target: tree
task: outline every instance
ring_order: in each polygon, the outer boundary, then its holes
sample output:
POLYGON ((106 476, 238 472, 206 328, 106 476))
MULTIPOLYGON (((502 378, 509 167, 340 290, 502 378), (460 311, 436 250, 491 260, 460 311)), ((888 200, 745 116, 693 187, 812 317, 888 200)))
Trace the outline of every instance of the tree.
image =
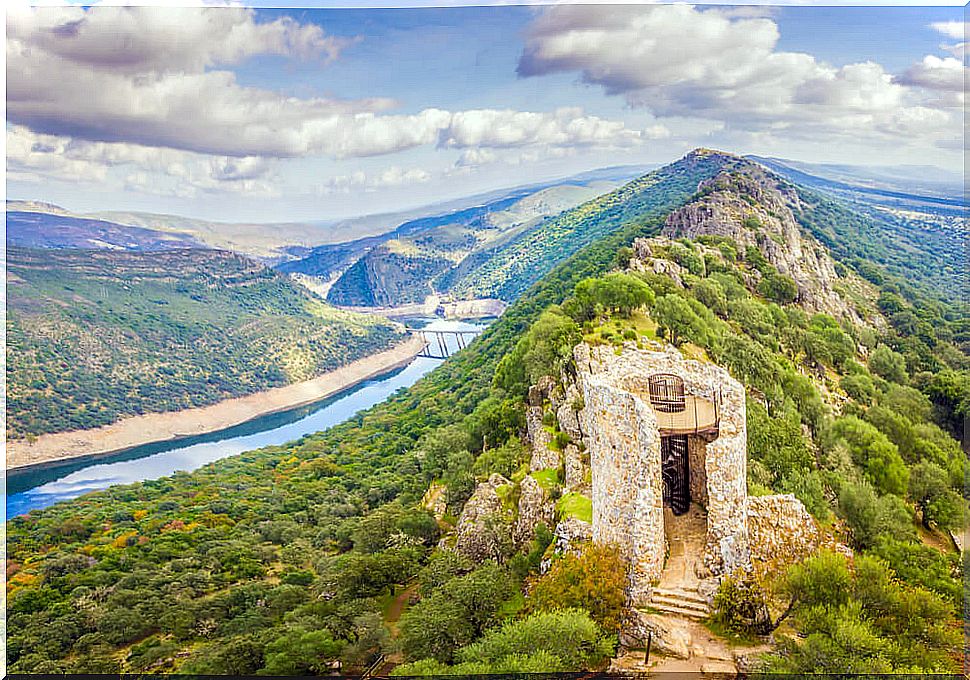
POLYGON ((884 344, 881 344, 870 354, 868 363, 871 371, 877 375, 887 380, 897 383, 903 383, 907 382, 908 378, 905 359, 902 354, 895 352, 884 344))
POLYGON ((758 292, 765 297, 780 304, 789 304, 795 301, 798 295, 798 290, 796 282, 790 277, 775 272, 773 272, 762 278, 758 285, 758 292))
POLYGON ((915 538, 911 511, 899 497, 892 495, 878 496, 870 484, 863 482, 859 484, 844 483, 839 493, 838 512, 846 521, 852 531, 853 541, 859 547, 865 549, 873 547, 883 537, 908 538, 915 538))
POLYGON ((713 278, 705 278, 697 281, 691 289, 696 299, 707 307, 713 312, 723 317, 727 312, 727 298, 723 285, 713 278))
POLYGON ((941 466, 929 461, 920 461, 911 470, 909 485, 909 495, 920 510, 923 524, 928 529, 933 522, 943 529, 951 529, 961 527, 965 504, 961 497, 950 488, 947 472, 941 466))
POLYGON ((460 662, 476 662, 495 663, 512 656, 530 654, 537 650, 543 650, 561 661, 565 668, 571 670, 587 670, 596 669, 612 656, 615 644, 613 636, 605 633, 587 613, 579 610, 563 610, 554 612, 536 612, 521 620, 508 622, 501 627, 490 630, 481 640, 460 650, 456 656, 460 662))
POLYGON ((258 672, 262 675, 292 675, 325 674, 329 662, 336 660, 343 646, 342 642, 334 639, 328 630, 285 630, 282 635, 265 647, 265 667, 258 672))
POLYGON ((701 345, 706 345, 710 329, 704 320, 696 314, 687 301, 681 295, 671 294, 657 298, 651 314, 656 322, 667 331, 669 339, 673 344, 678 345, 685 340, 691 341, 701 345))
POLYGON ((469 573, 449 579, 404 613, 399 624, 401 646, 410 659, 434 658, 445 663, 450 662, 455 650, 477 638, 485 628, 495 622, 498 607, 511 593, 511 584, 507 575, 499 566, 493 563, 488 563, 469 573))
POLYGON ((568 554, 553 562, 548 572, 534 581, 529 591, 526 606, 531 611, 551 611, 576 608, 587 611, 594 620, 607 631, 615 632, 619 629, 623 607, 625 603, 626 568, 618 552, 614 547, 588 543, 582 549, 579 555, 568 554))
POLYGON ((829 436, 845 443, 855 463, 863 468, 867 478, 882 491, 902 496, 906 491, 909 473, 900 455, 897 447, 885 435, 872 425, 854 416, 847 416, 837 419, 831 426, 829 436))

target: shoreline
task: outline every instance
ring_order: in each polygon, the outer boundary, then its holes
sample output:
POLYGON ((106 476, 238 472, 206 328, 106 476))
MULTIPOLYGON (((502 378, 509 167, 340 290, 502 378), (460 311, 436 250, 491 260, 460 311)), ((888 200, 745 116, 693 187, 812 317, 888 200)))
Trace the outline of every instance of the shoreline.
POLYGON ((19 472, 78 459, 110 456, 139 446, 211 433, 245 423, 256 418, 314 403, 365 381, 409 364, 426 344, 420 337, 411 336, 389 349, 361 358, 310 380, 221 401, 204 407, 175 411, 132 416, 98 428, 40 435, 32 444, 23 439, 6 441, 6 471, 19 472))

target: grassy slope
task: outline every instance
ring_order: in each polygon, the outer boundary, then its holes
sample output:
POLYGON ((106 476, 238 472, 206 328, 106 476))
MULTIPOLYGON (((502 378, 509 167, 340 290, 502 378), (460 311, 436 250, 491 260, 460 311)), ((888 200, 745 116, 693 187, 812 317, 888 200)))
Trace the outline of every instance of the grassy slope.
POLYGON ((737 158, 717 153, 700 151, 692 153, 679 161, 632 181, 616 190, 569 210, 526 233, 499 249, 453 285, 450 292, 459 297, 497 297, 507 301, 514 300, 564 258, 602 237, 613 232, 631 220, 643 220, 662 215, 683 202, 695 192, 699 182, 712 176, 725 165, 736 162, 737 158))
POLYGON ((123 416, 200 406, 313 377, 392 343, 399 336, 390 324, 331 309, 285 278, 243 257, 220 251, 186 250, 146 254, 102 251, 41 251, 13 248, 8 252, 8 435, 14 437, 105 425, 123 416))

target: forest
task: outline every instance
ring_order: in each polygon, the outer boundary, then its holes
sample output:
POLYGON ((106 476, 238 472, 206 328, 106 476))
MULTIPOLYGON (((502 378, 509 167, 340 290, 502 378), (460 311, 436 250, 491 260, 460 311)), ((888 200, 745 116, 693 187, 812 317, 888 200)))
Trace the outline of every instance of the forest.
POLYGON ((397 675, 601 669, 615 650, 623 602, 623 567, 611 547, 589 545, 579 554, 550 559, 552 534, 540 525, 529 543, 475 565, 438 546, 478 481, 496 471, 515 480, 527 457, 521 439, 526 389, 541 376, 561 374, 577 341, 612 344, 664 339, 725 366, 748 387, 749 493, 793 492, 825 528, 853 547, 854 558, 825 550, 799 564, 724 581, 710 626, 743 640, 774 632, 779 643, 765 661, 768 671, 953 672, 960 660, 962 583, 967 557, 936 546, 945 529, 961 525, 966 509, 960 425, 970 412, 970 368, 966 312, 941 299, 915 268, 907 281, 892 270, 904 255, 885 265, 869 261, 866 243, 849 243, 836 210, 813 212, 813 230, 829 230, 846 245, 832 252, 841 264, 878 285, 878 307, 889 323, 881 330, 803 311, 786 280, 757 254, 725 239, 682 240, 661 253, 688 271, 679 284, 664 274, 626 272, 635 238, 659 234, 661 215, 634 218, 555 266, 476 341, 410 389, 326 432, 219 461, 198 471, 98 492, 8 521, 8 652, 11 671, 27 673, 143 672, 303 674, 361 670, 382 653, 398 657, 397 675), (440 523, 419 502, 433 483, 446 486, 447 513, 440 523))
POLYGON ((326 305, 287 278, 244 257, 220 251, 188 250, 125 253, 87 250, 8 249, 7 365, 8 437, 16 439, 69 430, 87 429, 109 424, 127 416, 197 407, 308 379, 389 346, 403 337, 403 331, 386 321, 340 311, 326 305))

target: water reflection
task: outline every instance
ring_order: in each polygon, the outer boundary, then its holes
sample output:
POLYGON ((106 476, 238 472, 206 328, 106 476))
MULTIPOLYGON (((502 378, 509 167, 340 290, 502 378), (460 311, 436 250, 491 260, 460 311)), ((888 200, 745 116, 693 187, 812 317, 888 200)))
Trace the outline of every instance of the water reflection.
MULTIPOLYGON (((265 446, 282 444, 341 423, 360 411, 381 402, 398 390, 411 385, 441 362, 435 359, 417 358, 406 367, 363 383, 317 403, 262 417, 221 431, 178 440, 145 445, 106 457, 75 461, 61 466, 18 473, 8 474, 6 508, 8 518, 114 485, 160 478, 180 470, 191 471, 216 460, 265 446)), ((485 325, 456 321, 410 319, 408 325, 434 330, 454 330, 481 331, 485 325)), ((456 340, 448 339, 450 349, 457 352, 456 340)))

